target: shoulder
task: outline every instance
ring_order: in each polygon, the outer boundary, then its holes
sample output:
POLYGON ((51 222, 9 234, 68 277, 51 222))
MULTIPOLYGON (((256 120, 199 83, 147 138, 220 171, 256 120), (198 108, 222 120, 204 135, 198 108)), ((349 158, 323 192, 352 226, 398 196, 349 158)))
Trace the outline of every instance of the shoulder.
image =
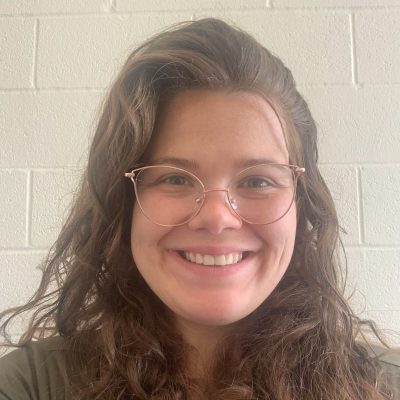
POLYGON ((389 387, 393 390, 394 394, 393 399, 396 400, 400 400, 400 355, 396 354, 397 355, 393 355, 386 357, 381 358, 381 364, 383 368, 385 379, 387 382, 389 387))
POLYGON ((71 377, 73 370, 71 362, 71 355, 80 351, 73 346, 69 340, 61 337, 55 337, 37 341, 33 341, 23 347, 11 352, 0 359, 0 400, 51 399, 67 399, 71 397, 72 384, 71 377))
POLYGON ((379 346, 371 345, 368 350, 371 355, 377 357, 382 367, 383 373, 383 378, 387 383, 389 387, 394 393, 392 399, 395 400, 400 400, 400 352, 393 350, 388 350, 384 348, 379 346))

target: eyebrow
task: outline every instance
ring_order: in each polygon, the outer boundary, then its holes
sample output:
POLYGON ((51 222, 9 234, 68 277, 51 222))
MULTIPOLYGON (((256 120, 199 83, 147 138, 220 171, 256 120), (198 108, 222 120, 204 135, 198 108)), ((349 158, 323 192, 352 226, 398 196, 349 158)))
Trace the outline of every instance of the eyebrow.
POLYGON ((268 163, 277 164, 286 164, 286 162, 283 162, 276 159, 270 158, 253 158, 251 159, 246 159, 240 160, 236 163, 235 164, 238 168, 242 168, 244 169, 248 167, 254 166, 262 164, 270 164, 268 163))
POLYGON ((154 160, 150 160, 150 164, 153 165, 170 165, 186 169, 190 169, 197 170, 199 169, 199 164, 192 160, 182 158, 172 157, 163 157, 154 160))
MULTIPOLYGON (((170 165, 178 167, 185 169, 194 170, 199 170, 200 168, 199 164, 195 161, 183 158, 171 157, 163 157, 154 160, 150 160, 151 165, 170 165)), ((277 159, 269 158, 253 158, 251 159, 242 159, 237 161, 234 165, 239 169, 244 169, 253 166, 263 164, 273 163, 278 164, 286 164, 286 162, 278 161, 277 159)))

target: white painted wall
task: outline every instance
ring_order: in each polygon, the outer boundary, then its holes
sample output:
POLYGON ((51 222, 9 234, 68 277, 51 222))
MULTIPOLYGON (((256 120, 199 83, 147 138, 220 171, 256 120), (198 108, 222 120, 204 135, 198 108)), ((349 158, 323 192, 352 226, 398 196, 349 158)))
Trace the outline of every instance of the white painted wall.
POLYGON ((55 238, 85 160, 89 137, 93 133, 96 109, 105 88, 130 49, 151 34, 175 22, 205 16, 218 16, 234 22, 251 32, 269 48, 281 57, 292 70, 302 92, 308 100, 320 129, 321 167, 330 185, 339 210, 342 224, 348 233, 344 238, 349 260, 351 286, 359 288, 353 301, 357 309, 365 308, 363 315, 374 318, 383 328, 400 332, 400 0, 121 0, 0 0, 0 309, 22 302, 30 296, 40 277, 40 271, 35 267, 55 238))

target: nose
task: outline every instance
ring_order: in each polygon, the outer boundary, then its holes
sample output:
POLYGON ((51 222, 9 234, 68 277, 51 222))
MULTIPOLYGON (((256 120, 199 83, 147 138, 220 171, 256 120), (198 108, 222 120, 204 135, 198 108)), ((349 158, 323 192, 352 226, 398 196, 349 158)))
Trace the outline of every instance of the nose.
POLYGON ((199 229, 205 229, 214 234, 219 234, 226 229, 240 229, 242 225, 242 220, 233 210, 229 202, 227 194, 227 190, 213 189, 215 190, 208 190, 204 192, 205 197, 202 205, 199 211, 188 223, 189 228, 194 230, 199 229))

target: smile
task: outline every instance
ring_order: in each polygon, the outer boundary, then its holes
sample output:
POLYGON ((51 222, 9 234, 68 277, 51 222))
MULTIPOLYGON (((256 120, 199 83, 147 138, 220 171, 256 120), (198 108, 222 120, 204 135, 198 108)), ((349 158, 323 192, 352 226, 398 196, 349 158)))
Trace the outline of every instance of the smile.
POLYGON ((183 252, 183 257, 187 260, 193 263, 209 266, 222 266, 236 264, 240 262, 244 258, 246 254, 242 252, 231 253, 223 255, 212 255, 204 254, 189 252, 183 252))

